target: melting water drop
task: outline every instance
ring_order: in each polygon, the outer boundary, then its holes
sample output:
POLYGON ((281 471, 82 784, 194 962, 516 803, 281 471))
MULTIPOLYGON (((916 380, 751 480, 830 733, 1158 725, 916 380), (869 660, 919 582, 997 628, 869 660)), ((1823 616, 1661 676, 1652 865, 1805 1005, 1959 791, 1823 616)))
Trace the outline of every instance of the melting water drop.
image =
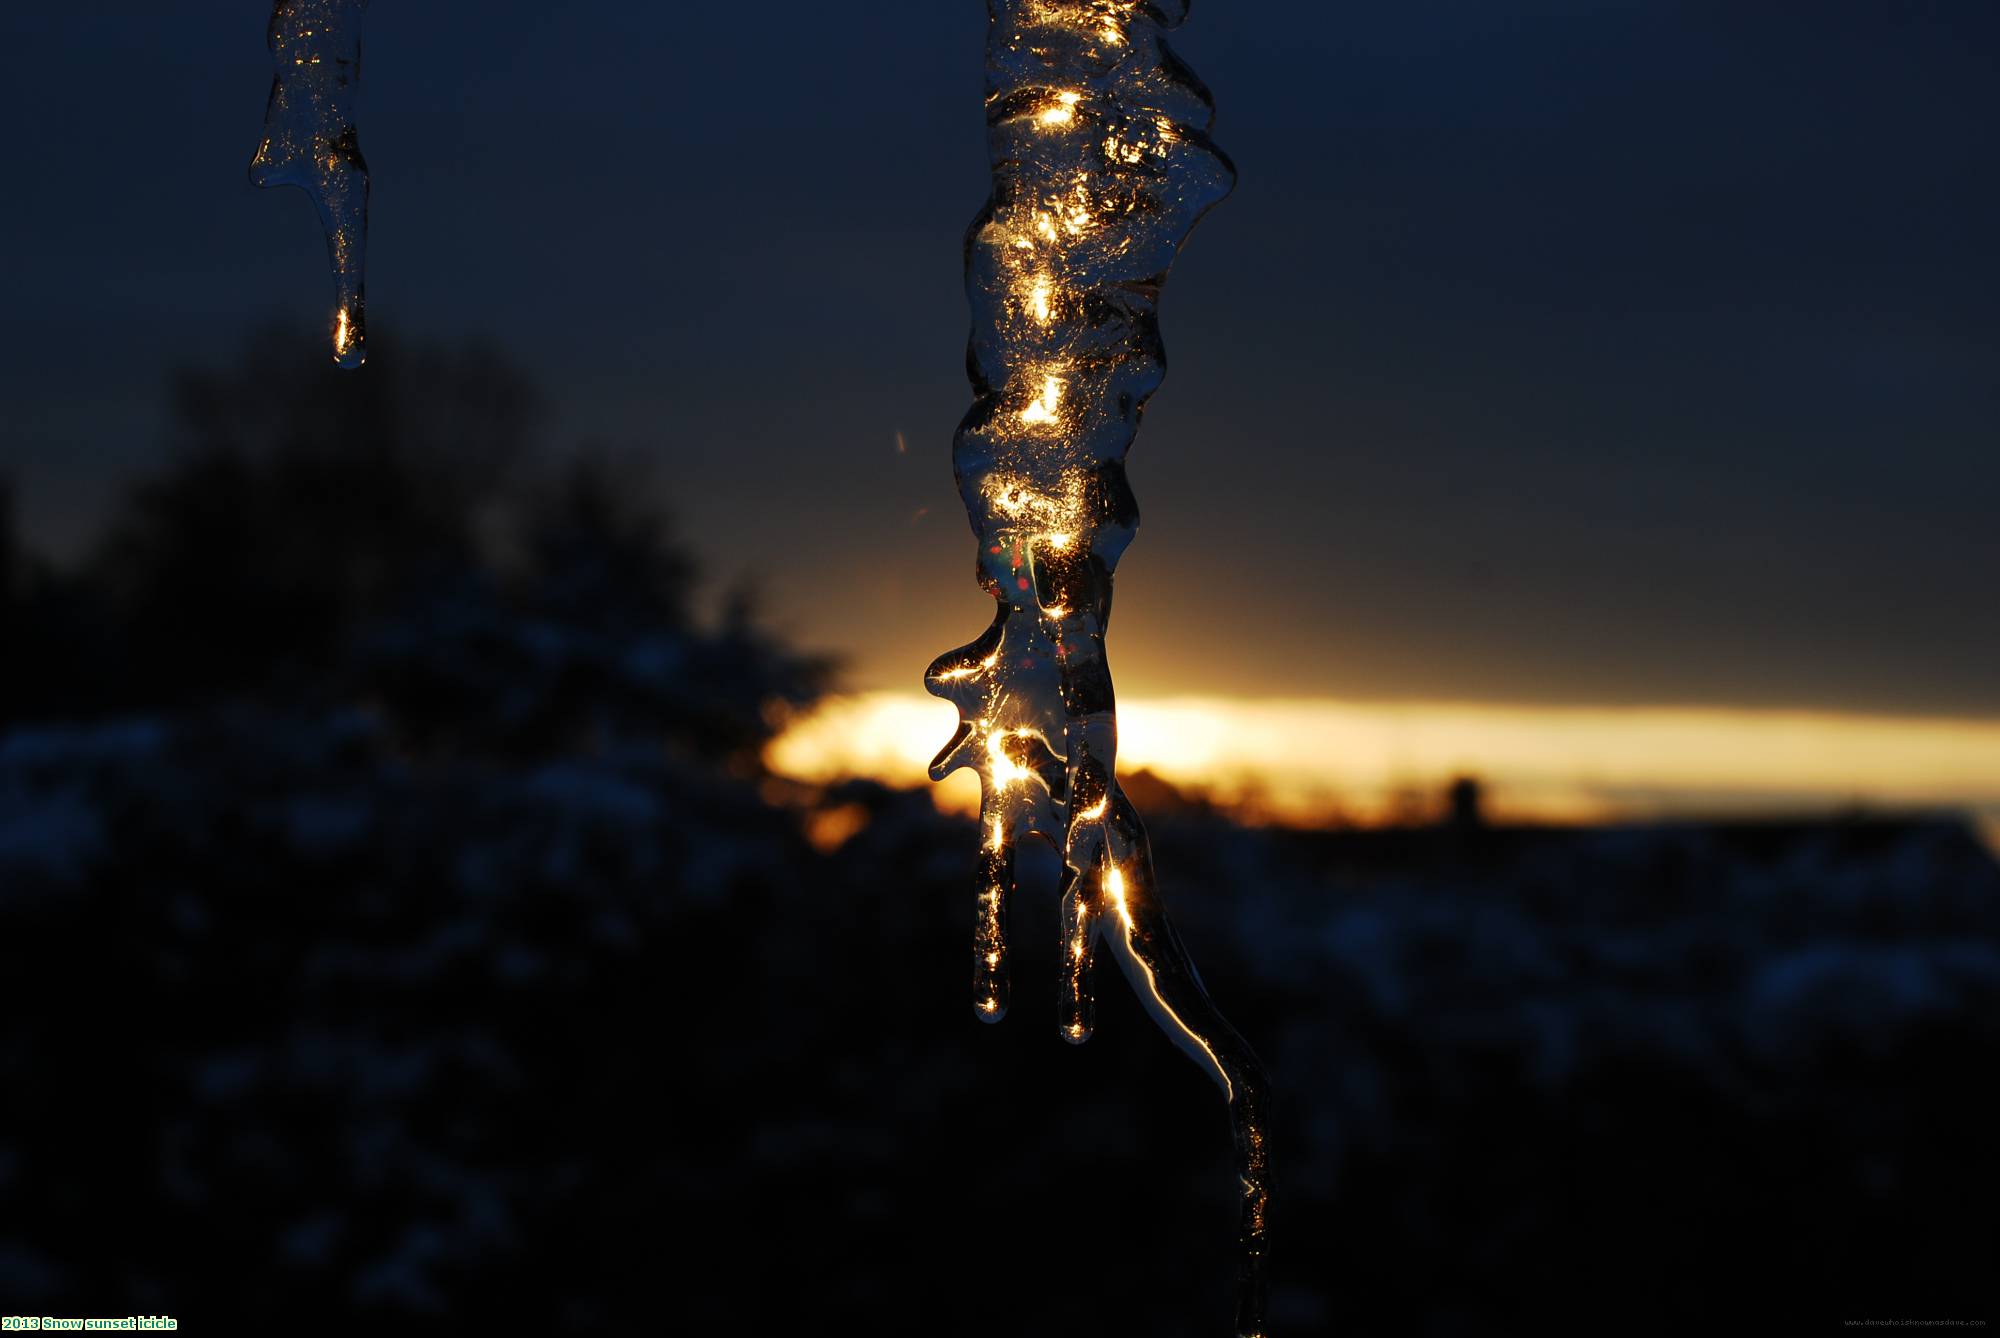
POLYGON ((297 186, 312 196, 327 238, 336 302, 332 326, 334 360, 343 368, 359 368, 366 358, 364 273, 369 181, 354 122, 354 101, 359 80, 362 13, 368 0, 276 0, 268 36, 277 69, 267 109, 263 136, 250 167, 251 182, 258 187, 297 186))
POLYGON ((1017 844, 1037 836, 1062 851, 1060 1034, 1082 1044, 1094 1026, 1091 974, 1100 945, 1107 947, 1156 1023, 1222 1087, 1234 1134, 1241 1187, 1237 1335, 1252 1338, 1263 1331, 1268 1183, 1265 1074, 1250 1048, 1213 1006, 1161 903, 1144 825, 1116 781, 1116 705, 1104 646, 1115 568, 1139 521, 1123 465, 1146 402, 1165 374, 1156 303, 1178 249, 1202 214, 1230 192, 1235 169, 1207 137, 1214 110, 1206 88, 1166 47, 1163 33, 1186 15, 1183 0, 989 0, 987 107, 993 194, 967 235, 967 287, 974 315, 969 360, 976 399, 954 438, 954 472, 977 539, 977 578, 996 602, 993 622, 977 641, 938 658, 925 675, 928 689, 959 707, 959 729, 931 766, 934 779, 970 766, 982 777, 982 828, 974 938, 975 1015, 996 1022, 1008 1008, 1007 926, 1017 844))

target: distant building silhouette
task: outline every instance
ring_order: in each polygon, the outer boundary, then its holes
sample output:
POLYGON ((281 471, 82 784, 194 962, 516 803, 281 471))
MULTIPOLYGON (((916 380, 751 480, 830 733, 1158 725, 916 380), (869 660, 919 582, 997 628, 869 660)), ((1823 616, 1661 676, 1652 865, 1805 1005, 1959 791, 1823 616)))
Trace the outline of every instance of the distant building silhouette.
POLYGON ((1482 784, 1475 776, 1461 776, 1451 781, 1447 789, 1444 822, 1447 827, 1457 832, 1470 832, 1482 829, 1485 825, 1482 784))

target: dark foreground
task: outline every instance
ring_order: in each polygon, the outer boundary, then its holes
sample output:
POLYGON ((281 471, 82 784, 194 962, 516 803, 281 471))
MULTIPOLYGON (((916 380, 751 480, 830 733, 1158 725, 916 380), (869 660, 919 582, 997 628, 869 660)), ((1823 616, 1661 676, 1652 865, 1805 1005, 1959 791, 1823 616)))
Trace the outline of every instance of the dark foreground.
MULTIPOLYGON (((981 1028, 967 1005, 970 825, 933 816, 921 798, 858 787, 820 803, 861 805, 868 825, 825 855, 756 786, 638 751, 507 764, 399 759, 365 717, 305 721, 262 716, 16 731, 0 744, 0 965, 8 985, 0 1124, 0 1289, 10 1313, 173 1313, 187 1326, 246 1316, 314 1329, 414 1318, 581 1333, 632 1321, 675 1331, 1216 1335, 1226 1326, 1232 1207, 1221 1102, 1107 976, 1098 1039, 1078 1050, 1056 1038, 1048 907, 1022 906, 1015 1015, 981 1028)), ((1280 1333, 1667 1332, 1755 1312, 1801 1331, 1877 1315, 1977 1316, 1994 1252, 1995 1102, 1981 1078, 2000 1056, 2000 873, 1953 825, 1317 836, 1254 832, 1188 813, 1155 822, 1161 867, 1212 991, 1264 1053, 1279 1090, 1275 1315, 1280 1333)))

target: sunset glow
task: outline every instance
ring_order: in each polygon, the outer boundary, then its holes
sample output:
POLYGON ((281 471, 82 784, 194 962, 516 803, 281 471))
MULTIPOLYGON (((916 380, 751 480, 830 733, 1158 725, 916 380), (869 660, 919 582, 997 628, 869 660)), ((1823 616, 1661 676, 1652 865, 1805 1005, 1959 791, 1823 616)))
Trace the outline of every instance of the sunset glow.
MULTIPOLYGON (((1683 813, 1795 813, 1852 807, 1962 809, 1993 823, 2000 818, 2000 723, 1946 718, 1707 708, 1545 708, 1456 703, 1369 703, 1181 697, 1120 702, 1120 771, 1149 770, 1175 785, 1287 821, 1379 821, 1396 815, 1414 794, 1428 799, 1454 775, 1476 775, 1487 783, 1498 816, 1552 821, 1592 821, 1683 813)), ((781 773, 812 782, 860 775, 899 785, 925 785, 925 767, 948 726, 946 706, 916 694, 876 693, 836 698, 781 734, 768 758, 781 773)), ((956 811, 977 811, 977 782, 962 772, 936 790, 940 804, 956 811)))

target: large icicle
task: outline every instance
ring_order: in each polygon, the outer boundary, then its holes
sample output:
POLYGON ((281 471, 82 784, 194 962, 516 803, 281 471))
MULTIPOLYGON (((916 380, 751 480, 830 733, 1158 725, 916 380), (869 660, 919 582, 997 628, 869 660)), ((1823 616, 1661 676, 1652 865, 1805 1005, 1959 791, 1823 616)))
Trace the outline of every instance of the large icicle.
POLYGON ((369 181, 354 122, 354 102, 359 79, 362 14, 368 0, 275 0, 268 41, 277 65, 262 137, 249 171, 256 186, 297 186, 312 195, 326 236, 336 295, 331 341, 336 362, 344 368, 358 368, 366 359, 364 271, 369 181))
POLYGON ((1114 696, 1104 648, 1116 565, 1139 520, 1123 464, 1147 400, 1165 375, 1156 304, 1177 250, 1201 215, 1232 189, 1234 168, 1208 138, 1213 110, 1207 91, 1162 40, 1186 14, 1179 0, 989 0, 987 116, 994 193, 967 235, 967 286, 974 316, 968 362, 976 397, 954 440, 954 472, 977 539, 978 581, 997 600, 993 623, 976 642, 938 658, 926 675, 928 689, 958 705, 961 724, 930 769, 936 779, 969 765, 982 776, 982 842, 975 913, 974 1006, 979 1017, 997 1021, 1007 1009, 1006 927, 1016 845, 1031 835, 1056 843, 1063 857, 1060 1025, 1067 1040, 1084 1042, 1092 1029, 1091 968, 1098 946, 1105 943, 1155 1020, 1223 1088, 1234 1133, 1242 1188, 1237 1334, 1263 1334, 1267 1183, 1264 1074, 1252 1051, 1212 1005, 1161 904, 1144 826, 1117 783, 1114 696))

